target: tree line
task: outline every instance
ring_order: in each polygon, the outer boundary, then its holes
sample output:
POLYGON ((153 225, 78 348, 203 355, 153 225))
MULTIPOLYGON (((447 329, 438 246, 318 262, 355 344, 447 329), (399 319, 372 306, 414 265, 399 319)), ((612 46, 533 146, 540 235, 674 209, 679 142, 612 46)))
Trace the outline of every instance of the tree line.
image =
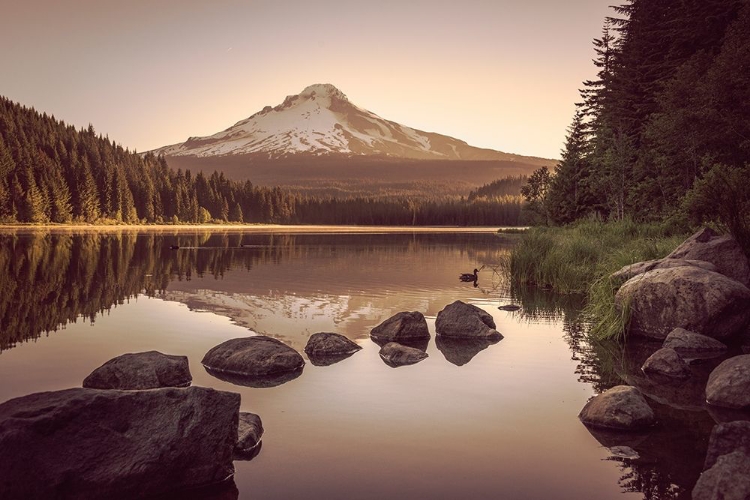
POLYGON ((567 133, 561 160, 552 173, 542 168, 533 174, 523 192, 542 223, 566 224, 581 218, 656 220, 680 216, 694 221, 715 220, 750 242, 750 191, 746 187, 750 180, 750 5, 747 0, 630 0, 614 8, 614 14, 605 20, 601 37, 594 40, 596 78, 582 83, 581 99, 567 133))
POLYGON ((204 223, 213 222, 305 224, 444 225, 517 225, 521 223, 521 208, 523 201, 517 194, 491 197, 479 193, 467 199, 446 197, 431 199, 357 197, 342 199, 329 196, 302 195, 285 191, 278 187, 255 186, 251 181, 232 181, 216 170, 210 174, 170 169, 165 158, 148 153, 140 155, 96 133, 92 126, 81 130, 0 96, 0 223, 204 223))

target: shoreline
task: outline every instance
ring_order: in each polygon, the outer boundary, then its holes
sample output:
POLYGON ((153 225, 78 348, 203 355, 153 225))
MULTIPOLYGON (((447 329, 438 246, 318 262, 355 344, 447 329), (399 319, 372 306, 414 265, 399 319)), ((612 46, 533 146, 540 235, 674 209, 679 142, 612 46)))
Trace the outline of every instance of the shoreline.
POLYGON ((54 224, 37 225, 10 224, 0 226, 0 234, 6 234, 10 233, 23 234, 45 232, 53 233, 76 232, 202 232, 219 231, 223 232, 290 233, 327 233, 331 234, 340 233, 487 233, 497 233, 503 226, 399 226, 372 226, 304 225, 257 224, 248 225, 226 224, 196 224, 174 225, 167 224, 157 225, 128 224, 114 225, 54 224))

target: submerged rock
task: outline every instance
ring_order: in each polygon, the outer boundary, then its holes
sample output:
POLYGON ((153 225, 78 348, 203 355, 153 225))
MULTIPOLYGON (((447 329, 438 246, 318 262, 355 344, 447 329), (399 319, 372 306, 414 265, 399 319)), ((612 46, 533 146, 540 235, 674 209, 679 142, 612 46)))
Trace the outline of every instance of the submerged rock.
POLYGON ((473 359, 479 352, 494 344, 498 343, 502 339, 498 337, 482 338, 455 338, 438 335, 436 338, 436 346, 440 352, 444 355, 445 359, 451 363, 458 366, 463 366, 473 359))
POLYGON ((259 378, 299 371, 303 368, 305 361, 299 353, 279 340, 264 336, 256 336, 229 340, 211 349, 203 358, 202 363, 212 374, 219 373, 237 377, 259 378))
POLYGON ((702 473, 697 482, 692 492, 692 500, 747 500, 750 496, 750 456, 740 451, 736 451, 729 454, 720 456, 712 467, 702 473))
POLYGON ((305 348, 305 352, 313 365, 320 366, 326 366, 345 359, 361 349, 362 347, 341 334, 320 332, 311 335, 305 348))
POLYGON ((719 424, 714 427, 710 436, 704 469, 714 466, 719 457, 736 451, 741 451, 750 456, 750 421, 735 421, 737 422, 723 423, 719 424))
POLYGON ((652 378, 662 378, 682 380, 688 379, 691 375, 691 371, 688 365, 678 353, 674 349, 668 348, 661 348, 649 357, 642 366, 642 371, 648 376, 652 378))
POLYGON ((690 259, 706 261, 716 266, 718 272, 745 285, 750 287, 750 262, 737 241, 730 235, 720 235, 709 228, 704 228, 686 240, 665 258, 668 259, 690 259))
POLYGON ((502 339, 503 337, 497 330, 493 319, 490 314, 476 306, 465 303, 459 300, 447 306, 438 313, 436 320, 436 332, 438 336, 465 338, 495 338, 502 339))
POLYGON ((682 328, 676 328, 667 335, 662 347, 673 349, 684 358, 692 359, 707 358, 714 357, 721 354, 727 350, 727 346, 721 342, 713 338, 686 330, 682 328))
POLYGON ((129 353, 111 359, 95 370, 83 380, 84 388, 132 390, 138 390, 168 387, 188 387, 192 380, 189 368, 187 356, 166 355, 156 351, 129 353))
POLYGON ((750 354, 745 354, 728 359, 721 363, 710 375, 706 388, 706 399, 709 404, 732 409, 750 409, 750 354))
POLYGON ((163 494, 225 480, 234 474, 232 455, 236 443, 240 395, 201 387, 169 388, 140 391, 106 390, 79 388, 34 394, 10 400, 0 405, 0 498, 93 498, 126 499, 163 494))
POLYGON ((415 311, 413 312, 401 312, 389 318, 371 330, 370 336, 373 340, 381 342, 400 342, 406 340, 430 339, 430 335, 424 315, 420 312, 415 311))
POLYGON ((637 389, 627 386, 616 386, 596 396, 589 401, 580 412, 579 417, 584 424, 596 427, 615 430, 638 430, 652 426, 655 422, 654 412, 637 389))
POLYGON ((511 304, 507 304, 498 307, 499 310, 510 311, 516 311, 521 309, 521 305, 511 304))
POLYGON ((234 459, 247 460, 254 457, 256 449, 260 444, 264 431, 261 419, 257 414, 246 412, 239 413, 238 432, 238 436, 236 445, 234 449, 234 459))
POLYGON ((628 333, 662 340, 677 327, 692 331, 701 331, 718 339, 726 338, 743 331, 750 320, 750 289, 738 282, 718 273, 688 266, 674 268, 653 270, 630 279, 616 292, 615 303, 618 311, 629 310, 628 333))
POLYGON ((414 364, 428 357, 427 353, 418 349, 402 345, 395 342, 390 342, 383 346, 379 352, 380 357, 390 366, 395 367, 406 365, 414 364))

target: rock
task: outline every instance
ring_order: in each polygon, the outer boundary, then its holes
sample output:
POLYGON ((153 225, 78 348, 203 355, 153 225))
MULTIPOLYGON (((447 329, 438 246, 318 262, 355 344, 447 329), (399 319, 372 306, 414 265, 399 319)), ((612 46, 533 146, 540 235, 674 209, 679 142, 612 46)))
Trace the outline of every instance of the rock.
POLYGON ((247 412, 239 412, 238 432, 238 436, 236 445, 234 449, 234 453, 235 459, 247 459, 255 456, 254 451, 260 444, 264 431, 261 419, 258 415, 247 412))
POLYGON ((711 271, 717 271, 717 267, 709 262, 698 260, 676 259, 665 259, 667 258, 639 262, 625 266, 609 276, 616 283, 621 283, 646 272, 656 269, 662 269, 689 266, 697 267, 711 271))
POLYGON ((504 338, 496 329, 496 326, 491 315, 478 307, 461 301, 457 301, 447 306, 438 313, 436 321, 436 332, 438 336, 465 338, 504 338))
POLYGON ((412 312, 401 312, 389 318, 371 330, 371 338, 376 341, 385 342, 400 342, 404 340, 410 340, 429 339, 430 335, 426 321, 422 313, 416 311, 412 312))
POLYGON ((390 366, 395 367, 406 365, 414 364, 428 357, 427 353, 418 349, 401 345, 395 342, 390 342, 381 348, 379 352, 380 357, 390 366))
POLYGON ((169 388, 140 391, 104 390, 79 388, 33 394, 10 400, 0 405, 0 498, 60 498, 77 499, 92 498, 125 499, 159 495, 225 480, 233 475, 232 453, 236 443, 240 395, 201 387, 169 388))
POLYGON ((589 400, 579 414, 579 418, 584 424, 596 427, 615 430, 637 430, 652 426, 655 422, 654 413, 638 390, 632 387, 622 385, 613 387, 589 400))
POLYGON ((444 355, 445 359, 451 363, 458 366, 463 366, 473 359, 479 352, 494 344, 498 343, 501 339, 499 337, 479 338, 459 338, 447 337, 439 334, 436 338, 436 346, 440 352, 444 355))
POLYGON ((234 376, 254 378, 270 376, 299 371, 303 368, 305 362, 301 355, 279 340, 264 336, 254 336, 229 340, 211 349, 203 358, 202 363, 212 374, 216 372, 234 376))
POLYGON ((345 359, 362 348, 359 345, 342 335, 334 333, 326 333, 322 332, 311 335, 305 348, 305 351, 312 364, 318 366, 326 366, 345 359))
POLYGON ((706 399, 709 404, 732 409, 750 409, 750 354, 745 354, 728 359, 723 362, 710 374, 706 388, 706 399))
POLYGON ((750 457, 744 453, 737 451, 719 457, 715 465, 701 474, 692 492, 692 500, 747 500, 750 496, 750 457))
POLYGON ((132 390, 138 390, 168 387, 186 387, 190 385, 192 379, 189 369, 188 358, 184 356, 167 355, 156 351, 129 353, 111 359, 95 370, 83 380, 84 388, 132 390))
POLYGON ((736 422, 718 424, 713 429, 709 440, 708 449, 705 461, 704 470, 713 467, 720 456, 728 454, 738 450, 750 456, 750 421, 738 421, 736 422))
POLYGON ((615 305, 620 312, 627 307, 629 314, 628 333, 662 340, 675 328, 703 332, 717 339, 724 339, 742 331, 750 321, 750 289, 738 282, 718 273, 689 266, 652 270, 629 280, 620 287, 615 296, 615 305))
POLYGON ((508 305, 503 305, 498 307, 499 310, 510 311, 516 311, 521 309, 521 306, 514 304, 506 304, 508 305))
POLYGON ((668 348, 661 348, 649 357, 642 366, 642 371, 648 376, 654 378, 659 378, 661 377, 670 379, 685 380, 691 376, 691 371, 688 365, 674 349, 668 348))
POLYGON ((686 330, 682 328, 674 328, 667 336, 663 344, 663 348, 669 348, 673 349, 685 359, 700 359, 714 357, 721 354, 727 350, 727 346, 721 342, 713 338, 686 330))
POLYGON ((256 388, 270 388, 280 386, 297 378, 303 373, 303 367, 289 372, 284 372, 262 376, 240 375, 224 372, 214 371, 206 367, 206 371, 215 378, 240 386, 256 388))
POLYGON ((666 259, 689 259, 706 261, 714 264, 720 273, 745 285, 750 287, 750 262, 737 241, 730 235, 721 236, 710 228, 704 228, 689 238, 668 255, 666 259))

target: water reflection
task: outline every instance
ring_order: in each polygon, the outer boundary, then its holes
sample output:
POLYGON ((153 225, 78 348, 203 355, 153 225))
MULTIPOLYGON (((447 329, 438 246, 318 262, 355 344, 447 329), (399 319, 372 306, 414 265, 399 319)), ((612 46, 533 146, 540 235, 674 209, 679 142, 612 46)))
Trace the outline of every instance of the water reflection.
POLYGON ((443 355, 447 361, 457 366, 462 366, 468 363, 481 351, 494 344, 499 342, 501 338, 477 338, 479 339, 465 338, 458 339, 454 338, 447 338, 443 336, 436 336, 436 347, 443 355))

